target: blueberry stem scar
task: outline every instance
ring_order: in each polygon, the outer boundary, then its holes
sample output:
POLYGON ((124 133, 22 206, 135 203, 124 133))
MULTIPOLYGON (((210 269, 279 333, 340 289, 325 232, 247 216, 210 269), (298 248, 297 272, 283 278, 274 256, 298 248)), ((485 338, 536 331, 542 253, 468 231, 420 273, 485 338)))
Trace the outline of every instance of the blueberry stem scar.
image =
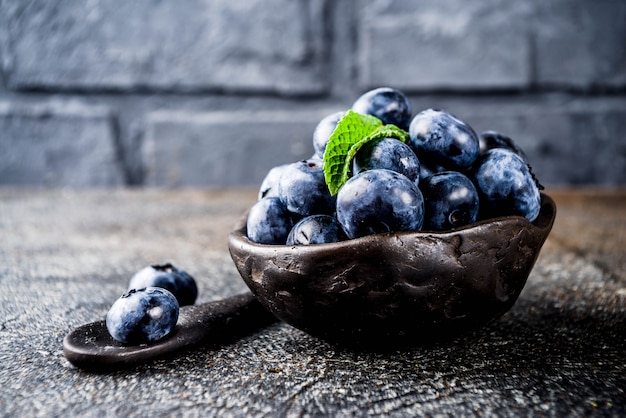
POLYGON ((242 294, 211 302, 181 307, 178 322, 172 333, 160 341, 148 344, 132 345, 125 345, 114 340, 108 332, 104 321, 85 324, 68 333, 63 341, 64 355, 70 363, 79 368, 90 371, 104 372, 131 367, 137 364, 166 356, 185 348, 202 345, 216 345, 232 342, 259 329, 274 323, 278 320, 264 308, 249 291, 242 294))

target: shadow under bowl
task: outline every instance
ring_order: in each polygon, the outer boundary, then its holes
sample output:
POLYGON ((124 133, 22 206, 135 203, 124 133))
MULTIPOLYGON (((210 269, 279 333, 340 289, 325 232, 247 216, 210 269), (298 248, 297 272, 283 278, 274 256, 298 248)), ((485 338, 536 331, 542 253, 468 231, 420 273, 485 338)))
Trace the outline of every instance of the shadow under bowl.
POLYGON ((281 320, 316 337, 345 346, 369 348, 415 345, 453 336, 481 325, 502 315, 513 306, 524 286, 542 247, 550 232, 556 215, 555 202, 543 193, 539 217, 532 223, 522 217, 511 216, 488 219, 455 230, 443 232, 403 232, 385 233, 329 244, 291 246, 257 244, 246 238, 245 219, 229 236, 230 254, 242 278, 261 304, 281 320))

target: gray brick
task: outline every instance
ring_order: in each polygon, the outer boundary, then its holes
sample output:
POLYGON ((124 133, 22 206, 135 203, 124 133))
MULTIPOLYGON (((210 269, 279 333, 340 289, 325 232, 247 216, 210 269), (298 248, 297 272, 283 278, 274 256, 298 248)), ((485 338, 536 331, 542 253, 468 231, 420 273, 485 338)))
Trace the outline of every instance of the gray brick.
POLYGON ((626 3, 622 0, 548 0, 537 2, 536 19, 533 18, 536 54, 536 71, 537 83, 542 84, 573 86, 586 88, 595 86, 626 87, 626 3))
POLYGON ((360 83, 363 88, 388 85, 407 90, 460 89, 521 88, 528 85, 531 77, 528 18, 533 10, 524 2, 512 2, 504 0, 484 0, 476 1, 454 0, 425 0, 421 2, 368 0, 361 16, 359 27, 359 55, 360 83))
POLYGON ((87 107, 77 104, 55 104, 15 106, 6 102, 0 102, 0 184, 59 187, 118 186, 123 183, 123 177, 118 165, 110 117, 106 111, 87 107))
POLYGON ((296 161, 313 156, 312 134, 316 124, 328 113, 270 111, 254 113, 243 112, 177 113, 163 112, 152 113, 148 119, 148 131, 143 147, 142 153, 146 170, 146 185, 159 187, 194 186, 204 187, 245 186, 258 187, 269 169, 277 165, 296 161))
POLYGON ((513 138, 527 154, 536 175, 542 183, 552 185, 600 185, 613 186, 626 184, 626 110, 626 102, 622 101, 612 108, 596 110, 591 104, 588 110, 577 108, 552 107, 548 105, 529 107, 525 110, 501 108, 470 114, 463 118, 478 132, 491 129, 504 133, 513 138))
POLYGON ((0 2, 0 25, 8 30, 7 53, 4 64, 7 81, 10 88, 79 89, 106 89, 153 88, 165 90, 209 90, 278 92, 287 94, 320 93, 327 85, 323 77, 324 61, 324 0, 256 0, 242 1, 220 0, 193 0, 183 3, 170 1, 166 2, 113 0, 104 2, 34 0, 30 2, 0 2))

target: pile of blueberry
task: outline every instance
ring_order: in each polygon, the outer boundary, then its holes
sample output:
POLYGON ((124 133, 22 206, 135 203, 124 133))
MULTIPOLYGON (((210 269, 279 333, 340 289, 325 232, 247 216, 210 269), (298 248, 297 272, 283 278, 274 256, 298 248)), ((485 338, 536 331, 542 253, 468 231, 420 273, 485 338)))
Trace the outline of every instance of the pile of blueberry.
POLYGON ((198 292, 195 281, 192 276, 168 263, 164 264, 148 266, 136 273, 129 282, 128 291, 121 296, 112 306, 108 312, 106 318, 107 330, 114 339, 124 344, 135 345, 157 341, 168 335, 174 328, 178 319, 180 306, 191 305, 195 302, 198 292))
POLYGON ((384 87, 369 91, 357 99, 350 109, 354 112, 375 116, 385 125, 392 124, 408 132, 408 140, 404 142, 395 137, 383 138, 368 142, 352 158, 350 177, 335 195, 331 195, 324 174, 324 158, 329 140, 345 112, 333 113, 320 121, 313 134, 314 155, 310 159, 274 167, 267 174, 260 188, 257 203, 251 208, 247 220, 247 235, 250 240, 264 244, 303 245, 335 242, 387 231, 445 231, 497 216, 520 215, 534 222, 540 211, 540 186, 531 170, 525 155, 512 139, 494 131, 488 131, 479 135, 467 124, 444 110, 426 109, 413 116, 408 98, 396 89, 384 87))

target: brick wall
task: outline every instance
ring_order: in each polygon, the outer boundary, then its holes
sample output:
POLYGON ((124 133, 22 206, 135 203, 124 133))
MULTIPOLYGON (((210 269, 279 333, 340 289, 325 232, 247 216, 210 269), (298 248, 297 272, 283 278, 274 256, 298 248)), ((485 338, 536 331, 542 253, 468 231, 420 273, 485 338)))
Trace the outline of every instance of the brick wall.
POLYGON ((206 0, 170 1, 126 0, 0 0, 0 184, 58 187, 122 186, 213 187, 258 185, 270 166, 312 156, 311 132, 323 116, 349 107, 359 94, 375 86, 399 87, 411 97, 414 113, 429 107, 445 108, 478 130, 497 129, 513 137, 526 151, 540 180, 549 185, 626 185, 626 3, 622 0, 533 0, 519 3, 502 0, 206 0))

